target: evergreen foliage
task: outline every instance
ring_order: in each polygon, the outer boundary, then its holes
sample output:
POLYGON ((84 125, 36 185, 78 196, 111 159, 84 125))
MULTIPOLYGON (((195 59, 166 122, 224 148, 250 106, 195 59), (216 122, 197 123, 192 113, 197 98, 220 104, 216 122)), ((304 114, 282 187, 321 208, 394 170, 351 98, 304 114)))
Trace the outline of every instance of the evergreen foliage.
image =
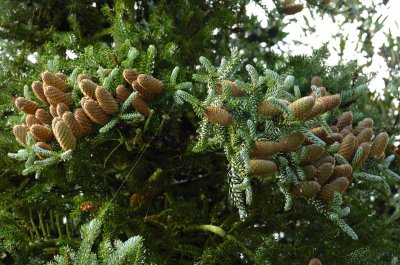
MULTIPOLYGON (((333 15, 341 12, 349 21, 357 19, 357 11, 325 1, 308 0, 303 7, 289 1, 274 1, 275 8, 268 12, 268 28, 263 28, 257 20, 246 13, 247 0, 223 1, 133 1, 129 0, 97 1, 74 0, 61 3, 57 1, 3 1, 0 5, 1 56, 4 69, 0 75, 0 212, 0 264, 205 264, 307 264, 313 257, 325 264, 397 264, 400 257, 399 236, 400 203, 398 194, 399 180, 399 156, 392 147, 399 130, 391 100, 397 96, 395 77, 390 83, 382 100, 367 90, 368 79, 361 75, 362 67, 353 62, 330 67, 326 63, 328 52, 326 47, 315 51, 312 56, 279 56, 269 49, 285 38, 284 27, 295 21, 285 17, 306 7, 312 12, 333 15), (36 108, 48 111, 48 123, 37 116, 36 108), (42 82, 43 98, 38 97, 32 85, 42 82), (33 56, 37 62, 27 61, 27 55, 33 56), (13 9, 21 20, 15 23, 13 9), (390 111, 390 125, 384 120, 390 111)), ((267 10, 259 1, 253 1, 258 7, 267 10)))

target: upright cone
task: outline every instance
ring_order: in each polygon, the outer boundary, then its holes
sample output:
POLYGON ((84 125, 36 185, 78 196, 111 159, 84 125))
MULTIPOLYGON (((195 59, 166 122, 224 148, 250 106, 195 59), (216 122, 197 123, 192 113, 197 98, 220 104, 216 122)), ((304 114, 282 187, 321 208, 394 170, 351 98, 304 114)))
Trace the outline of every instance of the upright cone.
POLYGON ((64 121, 60 121, 55 124, 54 129, 54 134, 58 142, 63 150, 74 150, 76 147, 76 139, 73 135, 72 131, 71 130, 64 121))
POLYGON ((347 126, 351 126, 352 125, 353 117, 352 112, 344 112, 339 118, 336 124, 336 125, 339 129, 340 130, 347 126))
POLYGON ((297 150, 301 146, 305 139, 305 136, 300 132, 295 132, 284 138, 279 141, 281 148, 283 152, 291 152, 297 150))
POLYGON ((303 197, 310 198, 312 197, 319 192, 321 187, 319 183, 315 181, 300 181, 297 185, 292 188, 291 193, 294 197, 303 197))
POLYGON ((382 132, 376 136, 372 144, 369 155, 372 158, 376 160, 380 160, 380 157, 385 154, 384 153, 388 143, 388 139, 389 139, 388 135, 386 132, 382 132))
POLYGON ((331 95, 329 96, 324 96, 317 99, 317 102, 323 104, 325 108, 325 112, 328 111, 329 111, 339 106, 341 102, 340 97, 337 95, 331 95))
POLYGON ((75 138, 79 138, 82 134, 82 132, 79 124, 75 118, 73 113, 69 111, 68 111, 64 113, 62 117, 63 120, 71 130, 75 138))
POLYGON ((116 89, 116 96, 119 102, 122 104, 125 102, 130 95, 131 93, 126 87, 122 85, 118 85, 116 89))
MULTIPOLYGON (((364 142, 366 143, 361 143, 359 147, 358 147, 361 151, 360 155, 356 157, 356 155, 353 159, 352 164, 354 168, 360 168, 365 161, 367 159, 371 149, 371 145, 372 144, 364 142)), ((357 152, 356 153, 357 155, 357 152)))
POLYGON ((342 194, 347 188, 349 184, 349 180, 344 177, 340 177, 327 184, 322 187, 319 193, 321 199, 326 201, 329 202, 333 200, 334 196, 334 192, 337 192, 342 194))
POLYGON ((30 128, 30 131, 35 138, 40 141, 44 142, 48 142, 52 140, 54 136, 52 130, 42 125, 37 124, 33 124, 30 128))
POLYGON ((96 98, 100 106, 106 114, 112 115, 118 112, 118 105, 117 103, 109 91, 103 87, 97 87, 95 93, 96 98))
POLYGON ((31 114, 34 115, 36 111, 39 107, 37 103, 34 102, 23 97, 18 97, 15 101, 15 106, 22 111, 27 114, 31 114))
POLYGON ((338 154, 342 155, 347 161, 351 162, 351 160, 353 156, 355 151, 356 138, 353 134, 349 133, 351 134, 346 135, 343 140, 339 147, 338 154))
POLYGON ((133 82, 132 85, 133 90, 137 91, 144 99, 149 100, 153 100, 155 96, 155 95, 152 91, 147 89, 144 87, 143 87, 137 80, 133 82))
POLYGON ((308 116, 315 103, 315 98, 311 96, 307 96, 294 101, 291 105, 290 103, 289 108, 294 116, 299 119, 301 120, 305 120, 308 116))
POLYGON ((317 181, 321 186, 325 184, 331 176, 334 170, 334 166, 330 163, 325 163, 321 165, 316 169, 315 177, 317 181))
POLYGON ((310 84, 315 86, 318 87, 322 87, 322 80, 320 76, 314 76, 311 81, 310 84))
POLYGON ((69 107, 65 104, 63 103, 59 103, 61 104, 57 104, 56 108, 57 114, 58 117, 62 117, 62 116, 65 112, 70 111, 69 107))
POLYGON ((92 129, 92 123, 90 119, 82 108, 77 108, 75 111, 74 116, 79 125, 80 125, 81 135, 85 135, 90 133, 92 129))
POLYGON ((155 78, 145 74, 140 74, 137 78, 137 82, 147 90, 154 94, 158 94, 162 92, 164 88, 164 87, 163 83, 159 80, 155 78))
POLYGON ((226 110, 216 106, 212 105, 208 107, 207 108, 204 113, 206 117, 210 122, 218 124, 225 126, 232 124, 234 121, 234 119, 232 115, 227 111, 226 110))
POLYGON ((127 83, 132 84, 132 82, 136 81, 138 76, 139 76, 139 72, 138 74, 136 71, 129 69, 125 69, 123 72, 123 76, 127 83))
POLYGON ((106 124, 109 120, 109 116, 105 113, 97 102, 93 100, 89 99, 84 104, 83 109, 88 117, 94 122, 98 124, 102 125, 106 124))
POLYGON ((35 117, 43 124, 51 124, 51 122, 53 118, 46 110, 42 109, 37 109, 37 111, 35 113, 35 117))
POLYGON ((95 92, 96 90, 97 84, 96 84, 92 81, 89 79, 84 79, 79 82, 79 86, 81 90, 81 91, 84 95, 85 96, 90 98, 94 100, 96 100, 95 92))
POLYGON ((29 130, 28 129, 26 125, 15 125, 13 128, 13 133, 16 139, 25 146, 27 145, 26 141, 26 137, 29 130))
POLYGON ((266 158, 279 152, 280 150, 280 145, 278 142, 272 141, 256 141, 255 144, 255 146, 252 152, 251 156, 254 158, 266 158))
POLYGON ((140 95, 136 95, 135 99, 133 100, 131 104, 135 110, 144 116, 147 117, 150 115, 151 110, 149 106, 145 101, 140 95))
POLYGON ((26 116, 25 121, 28 128, 30 128, 33 124, 37 124, 41 125, 40 119, 39 121, 34 115, 29 114, 27 115, 26 116))
POLYGON ((34 81, 31 86, 34 93, 37 98, 44 103, 48 105, 49 105, 49 103, 45 95, 44 94, 43 83, 39 81, 34 81))
POLYGON ((358 135, 363 129, 368 128, 373 128, 374 123, 372 119, 370 118, 367 118, 363 119, 363 120, 359 122, 354 131, 355 135, 358 135))
POLYGON ((269 174, 274 172, 277 170, 277 166, 276 165, 273 161, 260 159, 253 159, 251 160, 250 175, 255 176, 260 176, 269 174))
POLYGON ((223 90, 223 84, 226 84, 229 88, 233 97, 241 97, 245 95, 245 91, 238 87, 234 82, 227 80, 222 80, 222 81, 217 83, 216 87, 216 91, 218 94, 222 94, 223 90))
POLYGON ((54 74, 50 72, 46 71, 42 73, 41 77, 46 86, 51 86, 56 88, 63 92, 67 91, 67 90, 69 86, 67 82, 58 77, 54 74))
POLYGON ((45 88, 44 86, 44 93, 50 103, 56 105, 62 103, 66 104, 67 106, 71 106, 72 102, 71 97, 66 93, 54 87, 50 86, 46 86, 45 88))

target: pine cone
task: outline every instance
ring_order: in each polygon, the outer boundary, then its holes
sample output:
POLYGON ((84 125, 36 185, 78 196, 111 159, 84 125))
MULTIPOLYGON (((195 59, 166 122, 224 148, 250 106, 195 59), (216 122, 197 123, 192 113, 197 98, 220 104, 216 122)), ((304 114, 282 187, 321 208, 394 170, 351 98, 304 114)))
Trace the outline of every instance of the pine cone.
POLYGON ((255 146, 252 152, 251 156, 254 158, 266 158, 280 152, 280 145, 278 142, 272 141, 256 141, 255 144, 255 146))
POLYGON ((102 109, 104 110, 104 112, 110 115, 116 114, 115 113, 119 110, 117 102, 115 100, 109 91, 103 87, 97 87, 95 93, 95 94, 97 101, 102 109))
POLYGON ((371 128, 364 128, 357 136, 357 143, 359 144, 367 142, 370 142, 373 135, 373 129, 371 128))
POLYGON ((79 74, 76 81, 78 84, 83 80, 85 79, 89 79, 86 75, 82 73, 83 74, 79 74))
POLYGON ((344 128, 340 131, 340 134, 344 137, 345 137, 349 134, 352 134, 352 131, 350 127, 348 126, 344 128))
POLYGON ((59 78, 65 82, 69 81, 68 80, 68 76, 63 73, 59 72, 54 75, 59 78))
POLYGON ((345 136, 341 144, 340 145, 338 152, 338 154, 342 155, 346 160, 350 162, 353 156, 355 151, 356 137, 352 134, 350 133, 345 136))
MULTIPOLYGON (((265 101, 262 101, 257 110, 259 114, 269 117, 279 116, 283 114, 283 112, 277 107, 272 103, 267 100, 263 100, 265 101)), ((286 103, 284 104, 289 105, 289 102, 284 100, 280 100, 279 98, 280 101, 286 103)))
POLYGON ((260 159, 252 159, 251 162, 250 175, 253 176, 260 176, 269 174, 274 172, 277 170, 277 166, 276 165, 273 161, 260 159))
POLYGON ((54 119, 53 117, 52 124, 52 129, 54 132, 55 127, 58 122, 63 121, 61 117, 55 117, 54 119))
MULTIPOLYGON (((39 142, 35 143, 35 146, 45 150, 47 150, 51 151, 52 149, 53 148, 49 145, 43 142, 39 142)), ((45 157, 38 152, 35 152, 37 156, 41 159, 45 159, 47 157, 45 157)))
POLYGON ((365 142, 360 144, 359 148, 362 148, 362 153, 360 156, 356 157, 353 158, 352 164, 355 169, 360 168, 365 161, 367 159, 371 149, 371 144, 365 142))
POLYGON ((325 142, 329 145, 330 145, 336 142, 341 143, 343 139, 343 138, 342 134, 338 133, 333 133, 333 134, 327 137, 325 142))
POLYGON ((298 149, 301 146, 305 139, 305 136, 300 132, 295 132, 284 138, 279 141, 281 148, 283 152, 291 152, 298 149))
POLYGON ((69 111, 66 111, 62 116, 63 121, 64 121, 71 130, 75 138, 79 138, 82 134, 82 132, 79 124, 75 118, 73 113, 69 111))
POLYGON ((71 97, 67 94, 56 88, 51 86, 45 86, 44 89, 44 93, 50 103, 56 105, 62 103, 66 104, 67 106, 71 106, 72 102, 71 97))
POLYGON ((65 112, 70 111, 69 107, 65 104, 63 103, 59 103, 56 107, 57 115, 58 117, 62 117, 62 116, 65 112))
POLYGON ((340 97, 337 95, 332 95, 328 96, 324 96, 317 99, 317 102, 323 104, 325 108, 325 112, 329 111, 339 106, 341 102, 340 97))
POLYGON ((18 97, 15 101, 15 106, 19 109, 25 113, 34 115, 36 111, 39 107, 37 103, 34 102, 23 97, 18 97))
POLYGON ((35 117, 43 124, 51 124, 51 122, 53 118, 46 110, 42 109, 38 109, 35 114, 35 117))
POLYGON ((83 109, 88 117, 90 118, 90 120, 98 124, 102 125, 106 124, 109 120, 109 116, 105 113, 97 102, 93 100, 89 99, 84 103, 83 109))
POLYGON ((137 78, 137 82, 148 91, 154 94, 158 94, 162 92, 164 88, 164 87, 163 83, 159 80, 148 75, 144 74, 140 74, 137 78))
POLYGON ((211 122, 225 126, 232 124, 234 121, 234 117, 227 111, 226 110, 216 106, 212 105, 210 106, 208 106, 204 113, 206 118, 211 122))
POLYGON ((339 133, 339 130, 337 126, 335 125, 330 127, 332 128, 331 129, 333 133, 339 133))
POLYGON ((96 90, 97 84, 96 84, 92 81, 89 79, 84 79, 80 81, 79 84, 78 84, 81 90, 84 95, 85 96, 90 98, 94 100, 96 100, 95 92, 96 90))
POLYGON ((58 142, 63 150, 74 150, 76 147, 76 139, 73 135, 72 131, 71 130, 64 121, 59 121, 55 124, 54 129, 54 134, 58 142))
POLYGON ((330 180, 332 180, 331 181, 340 177, 344 177, 349 178, 352 173, 352 166, 349 164, 341 164, 343 165, 339 165, 335 166, 330 180))
POLYGON ((155 94, 138 83, 138 81, 134 81, 133 83, 132 81, 132 86, 133 90, 138 92, 144 99, 149 100, 153 100, 155 96, 155 94))
POLYGON ((311 132, 319 138, 324 141, 326 141, 328 135, 327 134, 326 130, 322 127, 318 127, 310 129, 311 132))
POLYGON ((315 105, 313 107, 309 113, 307 115, 305 119, 309 119, 313 118, 322 114, 327 111, 326 110, 325 107, 322 102, 316 101, 315 105))
POLYGON ((76 120, 80 126, 81 134, 84 135, 88 134, 91 132, 92 128, 92 123, 91 121, 82 108, 77 108, 75 111, 74 116, 76 120))
POLYGON ((299 181, 299 183, 295 186, 292 188, 291 193, 294 197, 303 197, 310 198, 312 197, 319 192, 321 187, 319 183, 315 181, 299 181))
POLYGON ((57 111, 57 107, 54 105, 50 105, 49 110, 51 114, 53 117, 54 119, 54 117, 58 117, 57 111))
POLYGON ((340 130, 347 126, 352 126, 353 116, 352 112, 344 112, 338 119, 336 125, 339 129, 340 130))
POLYGON ((374 123, 372 119, 370 118, 367 118, 363 119, 363 120, 359 122, 354 131, 355 135, 358 135, 363 129, 368 128, 373 128, 374 123))
POLYGON ((139 72, 138 74, 136 71, 129 69, 125 69, 123 72, 123 76, 127 83, 132 84, 132 82, 136 81, 138 76, 139 76, 139 72))
MULTIPOLYGON (((319 259, 315 258, 314 258, 309 261, 309 265, 322 265, 321 261, 319 259)), ((326 3, 326 0, 325 1, 326 3)))
POLYGON ((150 114, 151 109, 150 108, 146 102, 140 95, 136 95, 135 99, 133 100, 131 104, 136 111, 143 115, 143 116, 148 117, 150 114))
POLYGON ((48 105, 49 105, 49 103, 44 93, 43 87, 43 83, 39 81, 34 81, 31 86, 34 93, 39 100, 48 105))
POLYGON ((330 156, 327 156, 322 159, 318 161, 313 163, 313 165, 317 167, 325 163, 329 163, 333 165, 334 167, 336 162, 336 161, 334 157, 330 156))
POLYGON ((30 127, 30 131, 35 138, 40 141, 44 142, 48 142, 52 140, 54 136, 52 130, 49 128, 43 126, 43 125, 34 124, 30 127))
POLYGON ((386 147, 387 147, 388 141, 389 138, 387 133, 385 132, 383 132, 377 135, 372 143, 371 149, 369 155, 369 157, 379 161, 382 154, 384 155, 386 147))
MULTIPOLYGON (((301 160, 302 164, 306 164, 317 159, 322 155, 325 150, 326 149, 322 146, 316 144, 312 144, 304 147, 305 157, 301 160)), ((302 148, 300 153, 302 153, 303 149, 302 148)))
POLYGON ((314 175, 315 177, 316 169, 313 165, 306 165, 308 166, 304 166, 302 169, 306 178, 306 180, 315 180, 314 175))
POLYGON ((216 84, 216 91, 218 94, 222 94, 223 92, 223 84, 227 84, 229 88, 231 91, 231 95, 234 97, 241 97, 245 95, 246 94, 245 91, 238 87, 234 82, 227 80, 222 80, 216 84))
POLYGON ((295 101, 289 105, 289 108, 294 116, 299 119, 302 120, 308 119, 307 118, 315 103, 315 98, 311 96, 306 96, 295 101))
POLYGON ((25 124, 21 124, 23 125, 15 125, 13 128, 13 133, 16 139, 20 142, 25 146, 27 145, 26 141, 26 137, 29 130, 25 124))
POLYGON ((317 76, 314 76, 311 81, 310 84, 317 87, 322 87, 322 81, 321 77, 317 76))
POLYGON ((288 15, 292 15, 302 11, 303 9, 303 4, 287 4, 289 5, 285 5, 282 10, 284 14, 288 15))
POLYGON ((319 193, 320 194, 320 198, 328 202, 332 201, 334 197, 334 192, 343 193, 345 192, 349 184, 349 180, 344 177, 340 177, 327 184, 322 187, 319 193))
POLYGON ((125 102, 130 95, 131 93, 126 87, 122 85, 118 85, 116 89, 116 96, 119 102, 122 104, 125 102))
POLYGON ((317 181, 321 186, 325 184, 331 176, 334 170, 334 165, 333 165, 330 163, 325 163, 321 165, 316 169, 315 177, 317 181))
POLYGON ((41 125, 42 124, 34 115, 28 114, 27 114, 25 118, 25 121, 28 128, 30 128, 32 125, 37 124, 41 125))
MULTIPOLYGON (((68 83, 61 79, 51 72, 46 71, 42 73, 41 77, 43 81, 46 84, 43 86, 50 86, 55 88, 63 92, 67 91, 68 87, 69 87, 68 83)), ((47 96, 46 94, 47 98, 50 98, 47 96)))

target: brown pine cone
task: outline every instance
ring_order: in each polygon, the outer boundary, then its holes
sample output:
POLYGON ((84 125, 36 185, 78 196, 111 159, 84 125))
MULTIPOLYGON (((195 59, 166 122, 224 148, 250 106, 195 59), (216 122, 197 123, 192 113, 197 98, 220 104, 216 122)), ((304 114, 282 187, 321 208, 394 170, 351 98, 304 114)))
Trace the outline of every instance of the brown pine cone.
POLYGON ((85 79, 89 79, 86 75, 82 73, 83 74, 79 74, 76 81, 78 84, 78 86, 80 82, 85 79))
POLYGON ((272 141, 257 141, 256 140, 254 150, 253 148, 251 156, 254 158, 266 158, 280 152, 280 145, 278 142, 272 141))
POLYGON ((308 166, 304 166, 302 169, 306 178, 306 180, 315 180, 314 176, 315 176, 316 171, 316 167, 315 167, 312 165, 306 165, 308 166))
POLYGON ((30 131, 35 138, 40 141, 44 142, 48 142, 52 140, 54 136, 52 130, 49 128, 43 126, 43 125, 34 124, 30 127, 30 131))
POLYGON ((61 117, 55 117, 54 119, 53 117, 52 124, 52 129, 54 132, 55 126, 58 122, 63 121, 61 117))
POLYGON ((303 197, 310 198, 312 197, 319 192, 321 187, 319 183, 315 181, 299 181, 299 182, 297 185, 292 188, 291 192, 292 196, 297 197, 303 197))
POLYGON ((80 128, 82 135, 85 135, 90 133, 92 129, 92 123, 90 119, 82 108, 77 108, 75 111, 74 116, 76 120, 80 126, 80 128))
POLYGON ((345 137, 349 134, 352 134, 352 131, 350 127, 348 126, 344 128, 340 131, 340 134, 344 137, 345 137))
POLYGON ((63 150, 74 150, 76 147, 76 139, 73 135, 72 131, 71 130, 64 121, 59 121, 55 124, 54 129, 54 134, 58 142, 63 150))
POLYGON ((344 138, 341 144, 340 145, 338 152, 338 154, 342 155, 347 161, 351 162, 353 156, 355 151, 356 138, 353 134, 349 133, 344 138))
POLYGON ((90 118, 90 120, 98 124, 102 125, 106 124, 109 120, 109 116, 105 113, 97 102, 93 100, 89 99, 84 103, 83 109, 88 117, 90 118))
POLYGON ((116 89, 116 96, 119 102, 122 104, 125 102, 130 95, 131 93, 126 87, 122 85, 118 85, 116 89))
POLYGON ((382 154, 384 157, 385 150, 387 146, 389 137, 388 138, 388 134, 386 132, 382 132, 376 136, 372 144, 370 151, 369 156, 370 157, 376 160, 380 161, 382 154))
POLYGON ((56 105, 62 103, 66 104, 67 106, 71 106, 72 102, 71 97, 66 93, 54 87, 50 86, 45 86, 44 89, 44 93, 46 96, 48 100, 52 105, 56 105))
POLYGON ((325 106, 321 103, 323 102, 316 101, 314 106, 313 106, 311 110, 307 115, 305 119, 309 119, 314 118, 326 112, 325 106))
POLYGON ((289 5, 285 5, 282 10, 284 14, 289 15, 293 15, 297 13, 302 11, 303 9, 303 4, 287 4, 289 5))
POLYGON ((355 156, 353 159, 352 164, 354 168, 360 168, 365 161, 367 159, 371 149, 371 144, 366 142, 360 144, 359 148, 362 148, 362 153, 361 155, 357 160, 355 156))
POLYGON ((326 201, 329 202, 333 200, 334 196, 334 192, 343 193, 345 192, 349 185, 349 180, 344 177, 340 177, 327 184, 322 187, 319 193, 321 199, 326 201))
POLYGON ((53 118, 46 110, 42 109, 38 109, 35 114, 35 117, 43 124, 51 124, 51 122, 53 118))
POLYGON ((372 119, 370 118, 366 118, 364 119, 358 123, 358 124, 354 130, 354 134, 357 135, 364 129, 367 128, 373 128, 374 123, 372 119))
MULTIPOLYGON (((314 258, 309 261, 309 265, 322 265, 321 261, 319 259, 315 258, 314 258)), ((324 0, 324 2, 328 2, 325 0, 324 0)))
POLYGON ((46 71, 42 73, 41 76, 42 79, 45 84, 44 86, 50 86, 62 91, 63 92, 67 91, 69 84, 65 81, 61 79, 51 72, 46 71))
POLYGON ((297 150, 302 144, 306 138, 305 137, 301 132, 295 132, 280 140, 279 143, 281 147, 282 151, 287 153, 290 152, 297 150))
POLYGON ((49 103, 45 95, 44 96, 43 83, 39 81, 34 81, 31 87, 34 93, 39 100, 48 105, 49 105, 49 103))
POLYGON ((155 78, 145 74, 140 74, 137 78, 137 82, 148 91, 154 94, 158 94, 162 92, 164 88, 164 87, 163 83, 159 80, 155 78))
POLYGON ((336 162, 336 161, 334 157, 330 156, 327 156, 323 158, 322 159, 317 161, 312 164, 317 167, 325 163, 329 163, 333 165, 334 167, 336 162))
POLYGON ((311 96, 306 96, 295 101, 289 105, 289 108, 294 116, 299 119, 302 120, 308 119, 307 118, 315 103, 315 98, 311 96))
POLYGON ((340 130, 347 126, 352 126, 353 116, 352 112, 344 112, 338 119, 336 125, 339 129, 340 130))
MULTIPOLYGON (((273 117, 282 115, 283 113, 281 110, 272 103, 267 100, 263 100, 265 101, 262 101, 257 110, 259 114, 269 117, 273 117)), ((288 101, 279 99, 279 100, 287 105, 291 104, 288 101)))
POLYGON ((64 121, 71 130, 75 138, 79 138, 82 134, 79 123, 77 121, 75 118, 73 113, 69 111, 66 111, 62 116, 63 121, 64 121))
POLYGON ((364 128, 357 136, 357 143, 359 144, 367 142, 370 142, 373 135, 373 129, 371 128, 364 128))
POLYGON ((237 86, 235 83, 229 80, 222 80, 216 84, 216 88, 215 89, 218 94, 222 94, 223 92, 223 84, 227 84, 228 87, 231 91, 231 95, 234 97, 240 97, 245 95, 245 91, 237 86))
POLYGON ((25 146, 27 145, 26 141, 26 137, 29 130, 25 124, 20 124, 22 125, 15 125, 13 128, 13 133, 16 139, 25 146))
POLYGON ((330 180, 332 180, 336 179, 340 177, 344 177, 349 178, 352 173, 352 166, 349 164, 341 164, 343 165, 339 165, 335 166, 330 180))
POLYGON ((63 73, 59 72, 54 75, 59 78, 65 82, 69 81, 68 80, 68 76, 63 73))
POLYGON ((308 164, 308 163, 317 159, 322 155, 325 150, 326 149, 322 146, 316 144, 312 144, 304 147, 305 151, 305 157, 301 160, 302 164, 308 164))
POLYGON ((153 100, 155 96, 155 94, 150 90, 149 90, 137 82, 139 81, 134 81, 132 84, 132 86, 133 90, 138 92, 144 99, 149 100, 153 100))
POLYGON ((51 114, 53 117, 54 119, 54 117, 58 117, 57 111, 57 107, 54 105, 50 105, 49 110, 51 114))
POLYGON ((310 129, 311 132, 319 138, 324 141, 326 141, 328 135, 327 134, 326 130, 322 127, 318 127, 310 129))
POLYGON ((123 72, 123 76, 127 83, 132 84, 132 82, 136 81, 138 76, 139 76, 139 72, 138 74, 136 71, 129 69, 125 69, 123 72))
POLYGON ((144 116, 147 117, 151 114, 150 113, 151 110, 149 106, 143 98, 142 98, 138 93, 135 98, 132 102, 131 104, 135 110, 144 116))
MULTIPOLYGON (((52 149, 53 148, 49 145, 43 142, 39 142, 35 143, 35 146, 45 150, 47 150, 51 151, 52 149)), ((44 157, 44 156, 37 152, 35 152, 37 156, 41 159, 45 159, 47 157, 44 157)))
POLYGON ((250 175, 253 176, 260 176, 269 174, 274 172, 277 170, 277 166, 276 165, 273 161, 260 159, 253 159, 251 160, 250 175))
POLYGON ((25 118, 25 121, 28 128, 30 128, 33 124, 37 124, 41 125, 42 124, 34 115, 28 114, 27 114, 25 118))
POLYGON ((224 109, 221 108, 214 105, 210 105, 212 106, 208 106, 204 113, 206 118, 211 122, 225 126, 232 124, 234 122, 234 118, 229 112, 224 109))
POLYGON ((39 107, 37 103, 27 99, 23 97, 18 97, 15 101, 15 106, 19 109, 25 113, 34 115, 36 111, 39 107))
POLYGON ((315 176, 314 176, 319 184, 322 186, 326 183, 331 176, 334 170, 334 166, 330 163, 325 163, 321 165, 320 165, 316 170, 315 176))
POLYGON ((81 90, 81 91, 84 95, 85 96, 90 98, 94 100, 96 100, 95 92, 96 90, 97 84, 94 83, 94 82, 89 79, 82 79, 78 84, 81 90))
POLYGON ((329 111, 339 106, 341 102, 340 97, 337 95, 332 95, 328 96, 324 96, 317 99, 317 102, 323 104, 325 108, 325 112, 329 111))
POLYGON ((95 94, 97 101, 104 112, 110 115, 116 114, 115 113, 119 110, 117 102, 115 100, 109 91, 103 87, 97 87, 95 93, 95 94))
POLYGON ((329 145, 330 145, 336 142, 341 143, 343 139, 343 138, 342 134, 338 133, 333 133, 333 134, 327 137, 325 142, 329 145))
POLYGON ((322 87, 322 80, 320 76, 314 76, 311 81, 310 84, 317 87, 322 87))
POLYGON ((69 107, 65 104, 63 103, 59 103, 59 105, 58 103, 56 107, 57 115, 58 117, 62 117, 62 116, 65 112, 70 111, 69 107))

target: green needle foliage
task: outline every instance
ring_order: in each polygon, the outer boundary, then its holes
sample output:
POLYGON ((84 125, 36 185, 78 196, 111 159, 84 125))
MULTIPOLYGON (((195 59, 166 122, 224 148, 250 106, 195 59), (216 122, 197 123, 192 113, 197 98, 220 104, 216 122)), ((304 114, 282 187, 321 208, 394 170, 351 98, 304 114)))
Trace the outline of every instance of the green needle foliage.
MULTIPOLYGON (((329 55, 326 46, 309 56, 279 56, 270 50, 285 37, 284 27, 296 21, 286 18, 289 9, 283 1, 273 1, 275 6, 267 14, 269 20, 266 28, 246 13, 247 0, 229 1, 92 1, 77 0, 63 3, 56 1, 3 1, 0 12, 1 56, 4 69, 0 74, 0 202, 0 264, 306 264, 314 257, 326 264, 398 264, 400 207, 399 198, 398 154, 392 149, 399 128, 385 123, 386 113, 395 111, 368 90, 368 79, 361 75, 363 69, 354 62, 328 67, 326 61, 329 55), (19 97, 31 100, 36 107, 48 111, 50 122, 35 121, 19 97), (43 93, 49 104, 39 98, 32 88, 34 81, 44 82, 43 93), (45 78, 45 74, 61 78, 55 83, 45 78), (21 20, 17 24, 12 19, 14 8, 21 20), (42 138, 47 128, 55 137, 42 138), (61 110, 65 102, 72 116, 61 110), (89 89, 83 84, 95 84, 89 89), (315 81, 318 76, 323 85, 315 81)), ((341 6, 321 1, 307 1, 310 12, 332 15, 343 12, 348 20, 355 16, 345 3, 341 6)), ((387 93, 389 99, 395 97, 393 80, 387 93)), ((267 9, 258 1, 254 1, 257 7, 267 9)))

